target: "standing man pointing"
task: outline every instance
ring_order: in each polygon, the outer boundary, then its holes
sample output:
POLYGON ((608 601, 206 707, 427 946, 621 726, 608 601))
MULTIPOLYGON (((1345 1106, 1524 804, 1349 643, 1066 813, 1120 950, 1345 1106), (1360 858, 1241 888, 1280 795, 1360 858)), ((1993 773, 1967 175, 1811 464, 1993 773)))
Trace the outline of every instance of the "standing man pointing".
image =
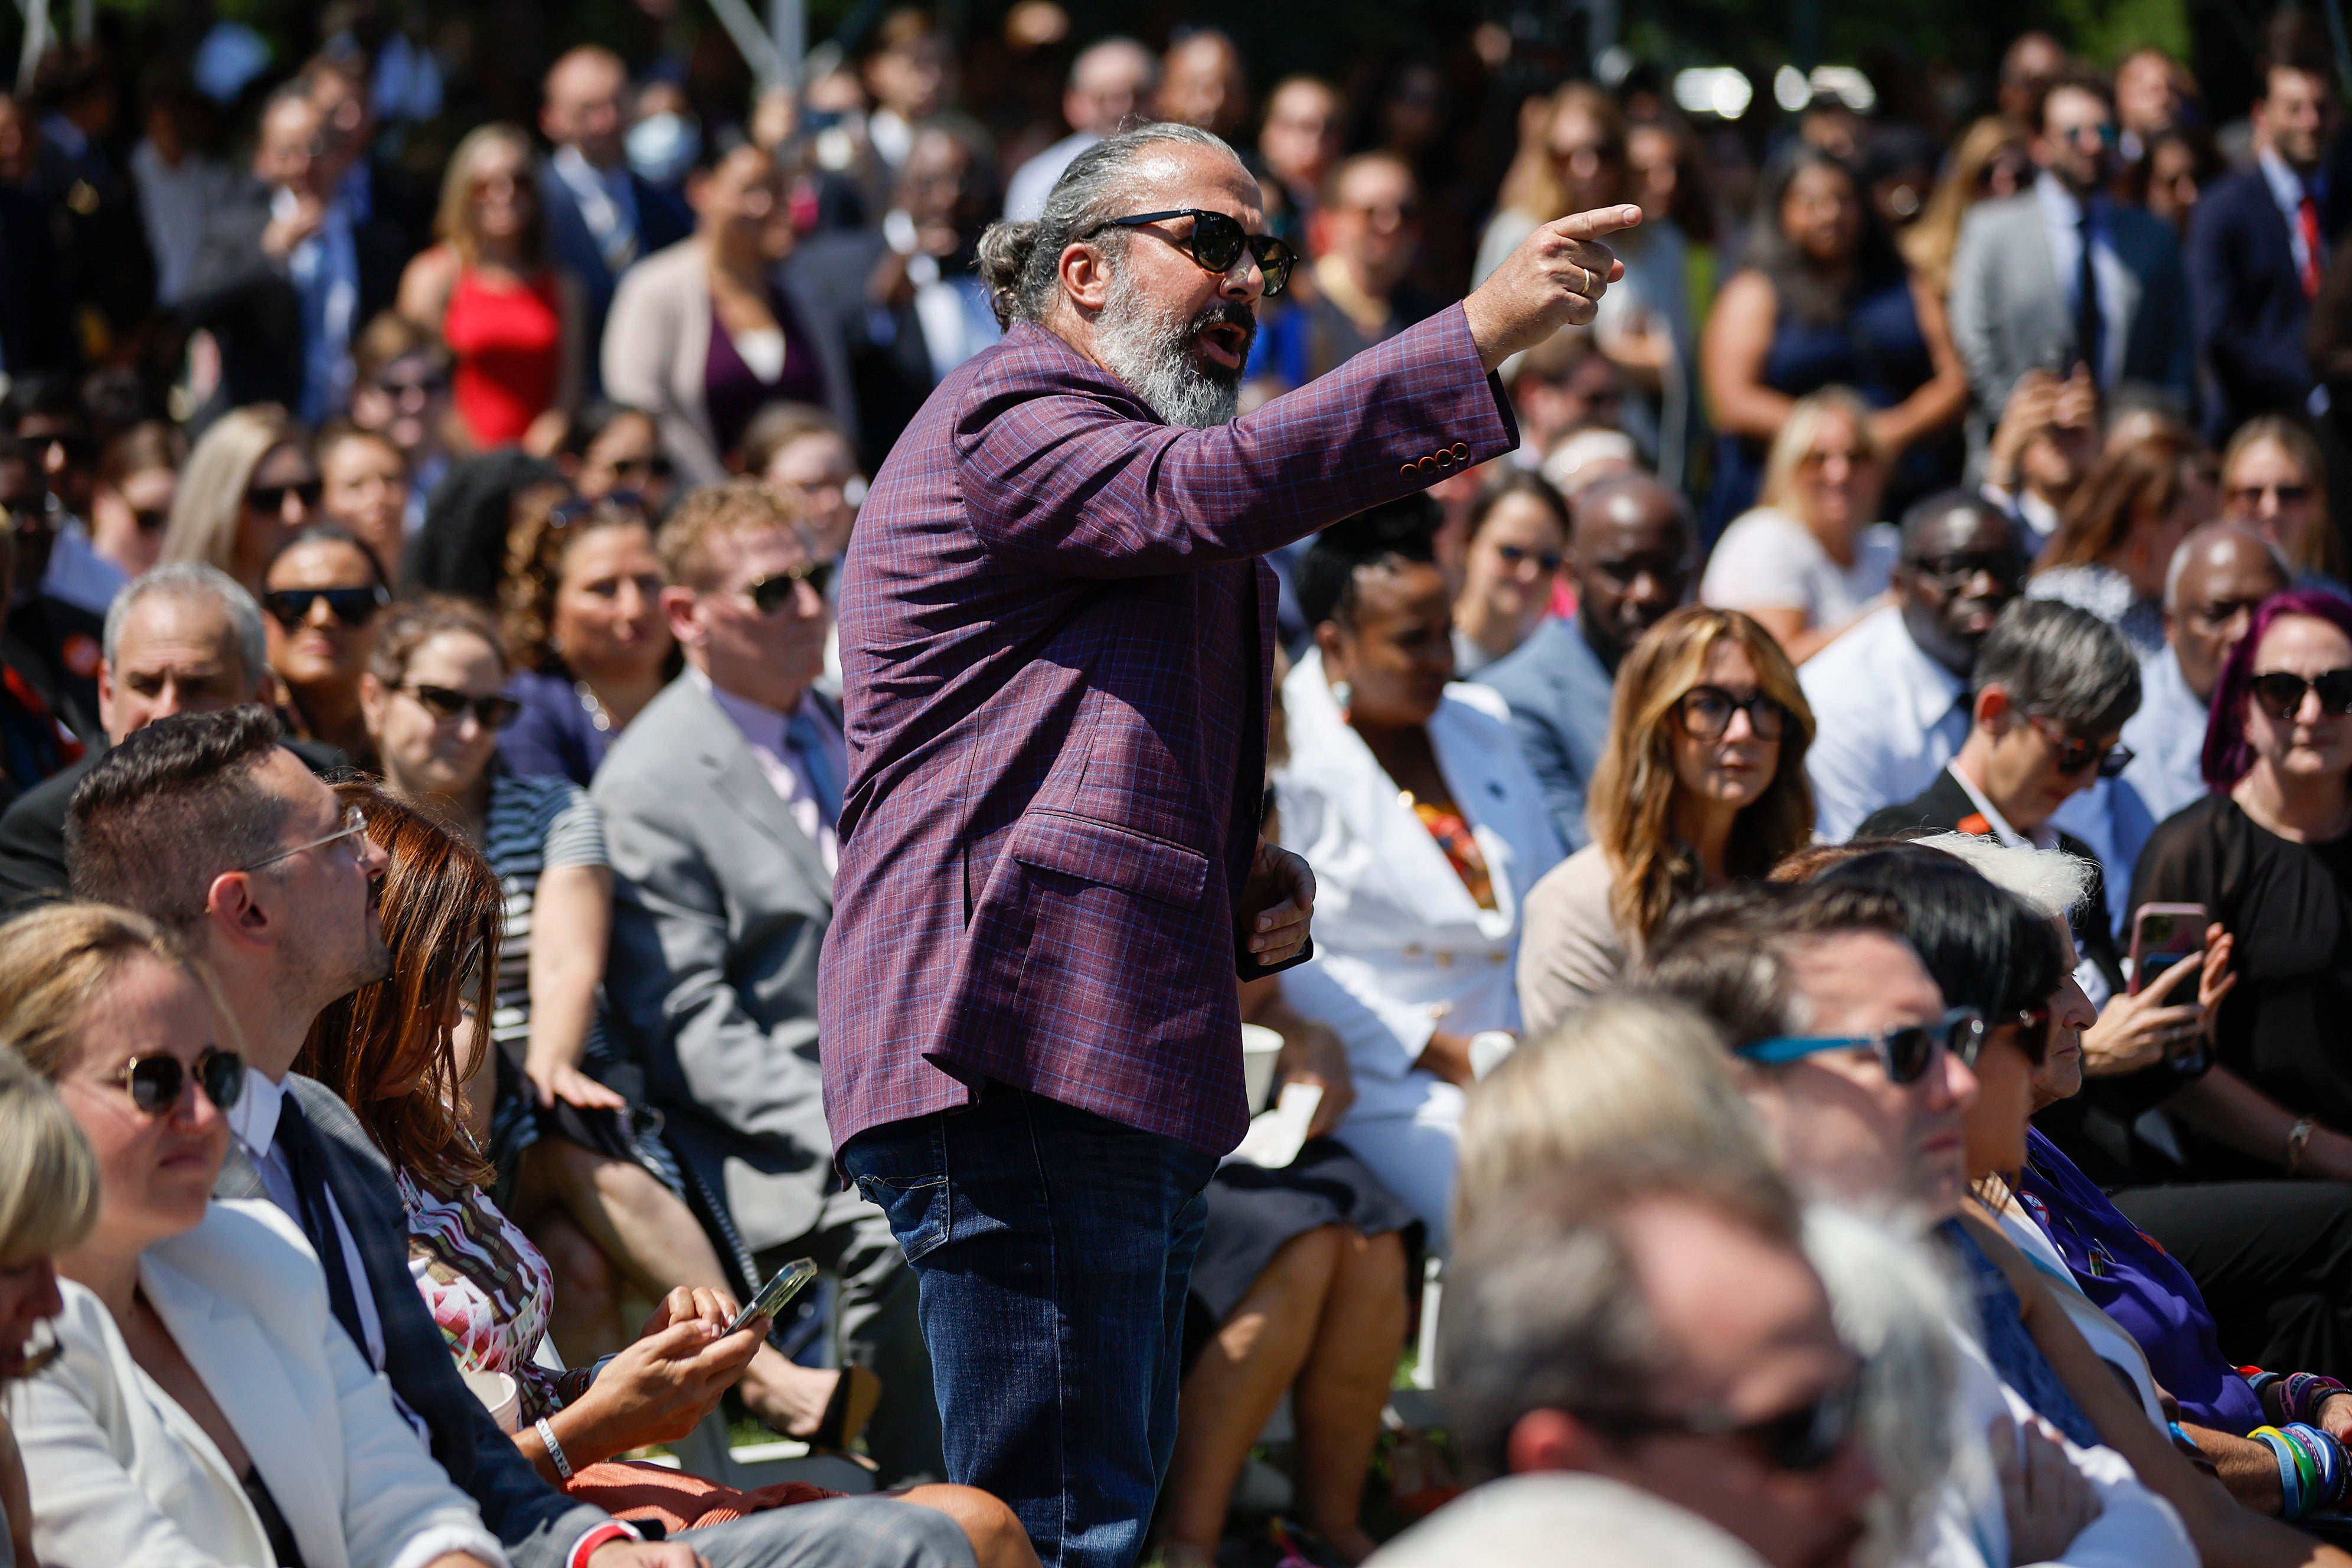
POLYGON ((952 1477, 1005 1498, 1054 1568, 1125 1568, 1134 1562, 1174 1436, 1180 1328, 1208 1175, 1245 1127, 1234 979, 1284 966, 1307 952, 1314 880, 1302 861, 1258 838, 1276 593, 1265 552, 1517 444, 1494 367, 1565 324, 1588 322, 1617 264, 1594 237, 1639 220, 1633 206, 1569 217, 1541 230, 1474 296, 1242 420, 1233 419, 1260 299, 1286 282, 1291 254, 1265 237, 1257 184, 1222 140, 1179 124, 1114 135, 1072 161, 1036 222, 994 226, 980 261, 1008 335, 943 380, 878 474, 849 552, 841 610, 849 767, 833 925, 821 973, 826 1111, 844 1170, 886 1211, 918 1274, 952 1477))

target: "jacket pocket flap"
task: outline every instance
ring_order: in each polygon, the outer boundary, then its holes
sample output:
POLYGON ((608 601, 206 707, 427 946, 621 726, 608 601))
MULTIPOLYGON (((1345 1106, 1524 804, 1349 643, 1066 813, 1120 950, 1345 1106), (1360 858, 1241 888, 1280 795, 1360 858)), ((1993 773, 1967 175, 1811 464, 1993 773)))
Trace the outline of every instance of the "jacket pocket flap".
POLYGON ((1023 864, 1132 892, 1181 907, 1196 907, 1204 892, 1208 868, 1206 857, 1186 847, 1113 824, 1049 810, 1034 810, 1021 817, 1009 837, 1006 853, 1023 864))

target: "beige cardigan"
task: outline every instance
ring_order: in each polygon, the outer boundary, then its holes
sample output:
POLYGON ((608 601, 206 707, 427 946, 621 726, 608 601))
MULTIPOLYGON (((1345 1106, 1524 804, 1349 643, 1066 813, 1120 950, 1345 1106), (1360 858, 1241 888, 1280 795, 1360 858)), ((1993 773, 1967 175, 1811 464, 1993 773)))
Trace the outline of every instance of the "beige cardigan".
MULTIPOLYGON (((622 278, 614 298, 601 347, 601 371, 605 395, 615 402, 646 410, 657 417, 665 450, 677 468, 681 489, 718 484, 730 478, 710 420, 704 389, 714 316, 705 255, 698 239, 691 237, 635 263, 622 278)), ((847 357, 835 324, 823 319, 781 270, 776 280, 816 358, 826 389, 826 405, 854 444, 857 437, 847 357)))
POLYGON ((1525 1038, 1533 1041, 1550 1032, 1570 1013, 1600 999, 1617 985, 1629 963, 1628 944, 1616 925, 1610 905, 1613 879, 1603 849, 1595 843, 1575 853, 1544 876, 1527 895, 1516 975, 1525 1038))

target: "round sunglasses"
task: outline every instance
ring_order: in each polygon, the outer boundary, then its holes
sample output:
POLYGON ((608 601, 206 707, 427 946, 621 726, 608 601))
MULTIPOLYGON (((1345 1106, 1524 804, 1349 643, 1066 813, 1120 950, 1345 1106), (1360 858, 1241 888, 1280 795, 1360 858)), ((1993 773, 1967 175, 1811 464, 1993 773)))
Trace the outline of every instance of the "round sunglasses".
POLYGON ((126 1089, 135 1108, 149 1117, 166 1115, 178 1105, 191 1078, 217 1110, 227 1111, 239 1101, 246 1083, 245 1061, 238 1052, 208 1047, 197 1058, 192 1072, 175 1056, 132 1058, 108 1081, 126 1089))

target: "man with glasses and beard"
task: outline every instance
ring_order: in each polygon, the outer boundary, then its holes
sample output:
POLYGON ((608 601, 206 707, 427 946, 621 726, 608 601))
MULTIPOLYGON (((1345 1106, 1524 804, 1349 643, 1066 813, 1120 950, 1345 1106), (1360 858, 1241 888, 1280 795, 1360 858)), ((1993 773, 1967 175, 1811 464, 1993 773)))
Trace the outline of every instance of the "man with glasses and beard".
MULTIPOLYGON (((1858 838, 1957 831, 2099 861, 2092 847, 2051 820, 2070 797, 2120 774, 2133 754, 2119 743, 2120 731, 2140 706, 2141 686, 2138 662, 2118 631, 2085 611, 2055 601, 2019 599, 2000 613, 1978 652, 1972 677, 1969 731, 1957 753, 1916 798, 1874 812, 1861 824, 1858 838)), ((2083 962, 2076 973, 2095 1006, 2103 1005, 2124 984, 2103 878, 2096 878, 2072 918, 2083 962)))
POLYGON ((2030 565, 2005 519, 1988 503, 1965 490, 1948 490, 1916 502, 1902 519, 1902 555, 1892 575, 1893 604, 1874 612, 1798 670, 1801 683, 1819 729, 1806 763, 1816 802, 1818 832, 1825 841, 1843 841, 1874 810, 1916 796, 1958 752, 1969 730, 1969 682, 1979 646, 2003 607, 2017 596, 2030 565))
POLYGON ((1295 257, 1265 233, 1257 184, 1223 141, 1183 123, 1113 135, 1072 161, 1034 223, 996 225, 982 238, 981 269, 1007 336, 948 375, 877 474, 847 556, 841 606, 849 769, 834 914, 822 971, 825 1110, 843 1170, 884 1209, 919 1276, 951 1475, 1011 1502, 1049 1565, 1123 1568, 1133 1561, 1173 1443, 1182 1302, 1212 1170, 1245 1128, 1235 984, 1306 957, 1314 881, 1303 862, 1258 838, 1276 594, 1265 552, 1518 444, 1493 369, 1565 324, 1588 322, 1618 263, 1598 238, 1640 219, 1632 206, 1570 216, 1540 230, 1475 294, 1242 420, 1234 418, 1260 300, 1286 284, 1295 257))

